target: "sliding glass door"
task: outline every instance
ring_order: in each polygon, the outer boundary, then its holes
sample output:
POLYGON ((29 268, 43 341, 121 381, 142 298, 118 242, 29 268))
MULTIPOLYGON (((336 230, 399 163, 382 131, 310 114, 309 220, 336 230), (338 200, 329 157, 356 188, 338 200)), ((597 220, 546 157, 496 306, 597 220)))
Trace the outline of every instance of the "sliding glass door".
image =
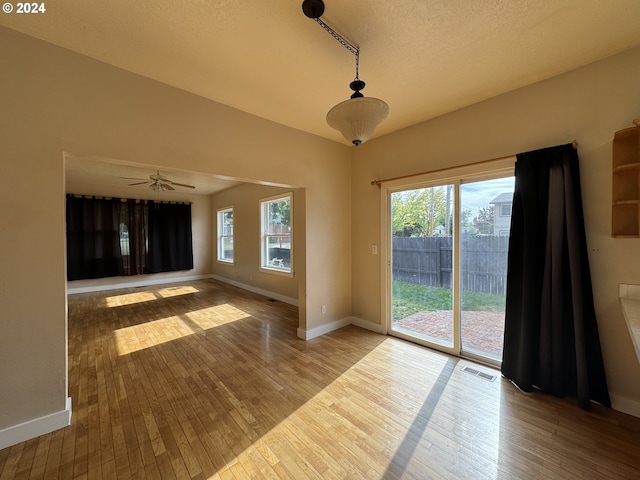
POLYGON ((425 342, 450 349, 454 348, 454 305, 452 267, 453 257, 453 184, 391 192, 392 248, 391 330, 402 335, 420 339, 425 342))
POLYGON ((514 177, 501 178, 460 184, 460 210, 462 217, 460 248, 460 294, 461 352, 471 356, 477 356, 492 363, 501 362, 504 330, 506 282, 508 246, 514 186, 514 177))
POLYGON ((388 189, 389 223, 387 230, 389 234, 387 281, 388 289, 387 315, 390 333, 449 353, 467 356, 495 364, 501 362, 503 337, 507 254, 514 181, 511 173, 506 177, 483 179, 461 177, 451 181, 404 189, 388 189))

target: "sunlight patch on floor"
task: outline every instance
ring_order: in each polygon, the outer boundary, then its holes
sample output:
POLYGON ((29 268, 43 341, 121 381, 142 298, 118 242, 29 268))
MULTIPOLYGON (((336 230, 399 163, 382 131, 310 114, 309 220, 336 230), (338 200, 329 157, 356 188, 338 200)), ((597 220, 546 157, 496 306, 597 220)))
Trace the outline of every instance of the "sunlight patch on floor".
POLYGON ((175 287, 171 287, 159 289, 156 294, 163 298, 168 298, 176 296, 190 294, 199 292, 199 290, 192 286, 177 286, 175 287))
POLYGON ((181 319, 177 316, 167 318, 115 330, 114 334, 117 353, 120 356, 175 340, 195 333, 193 329, 181 319))
MULTIPOLYGON (((276 464, 280 459, 268 445, 278 445, 283 439, 292 445, 316 445, 320 438, 314 432, 327 430, 350 434, 348 445, 350 452, 344 459, 355 470, 368 471, 368 478, 402 478, 406 472, 427 471, 422 455, 425 449, 432 449, 455 465, 468 455, 477 456, 487 478, 497 478, 497 462, 499 455, 495 448, 482 445, 489 435, 494 439, 492 445, 497 445, 495 438, 500 432, 500 412, 498 407, 489 412, 479 409, 477 423, 473 414, 457 415, 461 407, 457 393, 453 393, 459 386, 452 387, 449 383, 452 376, 463 375, 463 398, 472 399, 487 382, 471 377, 467 378, 455 368, 459 360, 436 352, 427 364, 424 363, 424 350, 406 342, 383 342, 373 349, 340 374, 331 382, 319 390, 236 457, 231 470, 239 465, 252 465, 252 456, 260 455, 272 464, 276 464), (374 466, 360 461, 369 455, 372 442, 368 435, 366 425, 379 425, 386 433, 377 436, 373 442, 380 451, 385 453, 374 466), (444 431, 459 431, 471 440, 467 450, 459 452, 444 431), (370 399, 376 398, 374 389, 378 383, 391 394, 384 402, 372 404, 370 399), (388 422, 375 413, 378 407, 392 413, 396 421, 388 422), (370 363, 380 365, 379 369, 372 371, 370 363), (406 361, 415 356, 415 363, 406 361), (398 379, 388 384, 390 378, 398 379)), ((242 429, 250 429, 252 421, 238 414, 235 419, 242 429)), ((312 464, 306 464, 318 477, 327 476, 324 470, 315 471, 312 464)), ((336 456, 344 449, 343 445, 329 448, 336 456)), ((471 411, 478 406, 465 401, 466 409, 471 411)), ((225 469, 216 472, 220 475, 225 469)))
POLYGON ((199 292, 199 290, 192 286, 176 286, 163 288, 153 291, 146 290, 137 292, 106 297, 105 301, 107 307, 117 307, 129 305, 151 301, 163 298, 169 298, 177 296, 190 294, 199 292))
POLYGON ((107 307, 116 307, 151 301, 158 299, 153 293, 148 291, 140 292, 119 295, 107 297, 105 299, 107 307))
MULTIPOLYGON (((269 446, 286 444, 302 449, 310 445, 320 449, 322 431, 340 432, 343 437, 348 433, 348 454, 341 460, 355 471, 369 472, 366 478, 400 478, 406 472, 426 470, 421 458, 414 458, 414 452, 433 448, 451 456, 452 465, 459 454, 446 436, 442 434, 442 429, 464 429, 468 427, 466 418, 459 419, 456 413, 459 406, 457 395, 447 394, 447 398, 441 402, 441 397, 449 386, 449 375, 458 375, 453 358, 437 352, 425 363, 424 349, 405 342, 386 341, 372 349, 339 374, 334 380, 316 391, 309 390, 310 396, 244 450, 239 453, 209 479, 216 478, 229 471, 247 478, 254 472, 243 468, 256 467, 255 457, 274 465, 281 461, 277 451, 269 446), (385 455, 380 456, 377 464, 369 464, 363 460, 369 456, 372 445, 385 455), (369 436, 367 425, 377 426, 386 433, 377 435, 373 441, 369 436), (390 396, 382 401, 376 397, 377 384, 389 392, 390 396), (378 407, 385 410, 396 419, 390 422, 376 413, 378 407), (432 413, 437 407, 441 415, 430 422, 432 413), (371 363, 381 366, 372 370, 371 363), (397 477, 392 476, 397 472, 401 474, 397 477)), ((251 431, 256 420, 240 401, 232 417, 242 431, 251 431)), ((304 460, 305 468, 318 478, 328 477, 321 456, 314 456, 316 463, 304 460)), ((495 465, 496 452, 479 450, 483 453, 488 453, 487 478, 496 478, 495 465)), ((344 454, 346 445, 337 442, 322 445, 328 455, 344 454)), ((314 362, 302 367, 310 370, 300 375, 313 375, 314 362)), ((270 410, 269 400, 255 400, 266 402, 263 408, 270 410)))
POLYGON ((229 304, 223 304, 187 313, 186 316, 204 330, 230 323, 250 317, 249 314, 229 304))
POLYGON ((205 330, 220 326, 250 317, 249 314, 229 304, 223 304, 203 309, 191 311, 183 314, 114 330, 114 337, 118 356, 126 355, 130 353, 152 347, 196 333, 200 329, 205 330))

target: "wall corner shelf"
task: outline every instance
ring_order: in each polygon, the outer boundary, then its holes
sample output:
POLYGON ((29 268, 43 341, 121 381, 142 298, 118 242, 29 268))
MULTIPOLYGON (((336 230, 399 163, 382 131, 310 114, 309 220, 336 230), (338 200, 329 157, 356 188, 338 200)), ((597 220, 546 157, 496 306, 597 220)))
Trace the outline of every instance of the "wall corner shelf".
POLYGON ((613 143, 612 166, 612 237, 621 238, 640 238, 640 119, 635 119, 633 127, 621 130, 615 133, 613 143))

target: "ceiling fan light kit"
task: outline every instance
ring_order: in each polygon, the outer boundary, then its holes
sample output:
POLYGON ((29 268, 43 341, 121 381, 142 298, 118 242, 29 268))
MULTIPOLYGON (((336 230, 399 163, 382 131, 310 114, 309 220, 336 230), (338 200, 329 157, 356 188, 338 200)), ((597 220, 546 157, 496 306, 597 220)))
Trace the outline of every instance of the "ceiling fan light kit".
POLYGON ((163 191, 167 191, 176 190, 170 185, 165 183, 159 182, 155 182, 149 185, 150 189, 157 192, 163 191))
POLYGON ((350 43, 323 21, 319 18, 324 12, 324 2, 320 0, 304 0, 302 6, 304 14, 315 21, 335 39, 355 56, 355 67, 356 72, 355 79, 349 85, 354 92, 349 99, 336 105, 327 112, 326 120, 329 126, 339 131, 346 140, 357 146, 369 139, 374 132, 376 127, 388 116, 389 106, 382 100, 371 97, 364 97, 361 91, 365 86, 365 82, 359 79, 359 48, 350 43))

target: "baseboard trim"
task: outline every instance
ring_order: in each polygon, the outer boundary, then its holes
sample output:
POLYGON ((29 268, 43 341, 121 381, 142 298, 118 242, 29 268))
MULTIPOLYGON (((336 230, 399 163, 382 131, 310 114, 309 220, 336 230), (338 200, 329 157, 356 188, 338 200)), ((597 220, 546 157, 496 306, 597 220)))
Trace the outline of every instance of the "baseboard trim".
POLYGON ((297 329, 297 336, 304 340, 310 340, 314 338, 318 337, 349 325, 352 323, 350 316, 345 318, 321 325, 312 329, 308 330, 300 328, 297 329))
POLYGON ((70 286, 70 282, 67 282, 67 293, 72 294, 87 293, 119 289, 128 288, 134 288, 173 283, 213 278, 208 274, 204 275, 197 275, 178 277, 152 278, 146 278, 136 281, 112 284, 96 285, 80 287, 76 287, 70 286))
POLYGON ((356 326, 372 331, 379 334, 386 335, 386 329, 383 325, 375 324, 361 318, 355 317, 351 317, 351 323, 356 326))
POLYGON ((232 280, 225 277, 220 276, 216 275, 212 275, 208 278, 212 278, 214 279, 237 287, 246 290, 289 304, 297 307, 299 304, 298 299, 286 296, 273 292, 232 280))
POLYGON ((298 328, 297 331, 297 336, 304 340, 310 340, 338 329, 349 325, 353 325, 385 336, 386 332, 383 326, 375 324, 357 317, 345 317, 345 318, 319 326, 309 330, 298 328))
POLYGON ((72 404, 71 397, 67 397, 65 410, 57 412, 16 425, 2 430, 0 430, 0 450, 68 426, 71 424, 72 408, 72 404))
POLYGON ((623 397, 615 395, 610 395, 612 403, 612 408, 623 413, 631 415, 640 418, 640 402, 623 397))

